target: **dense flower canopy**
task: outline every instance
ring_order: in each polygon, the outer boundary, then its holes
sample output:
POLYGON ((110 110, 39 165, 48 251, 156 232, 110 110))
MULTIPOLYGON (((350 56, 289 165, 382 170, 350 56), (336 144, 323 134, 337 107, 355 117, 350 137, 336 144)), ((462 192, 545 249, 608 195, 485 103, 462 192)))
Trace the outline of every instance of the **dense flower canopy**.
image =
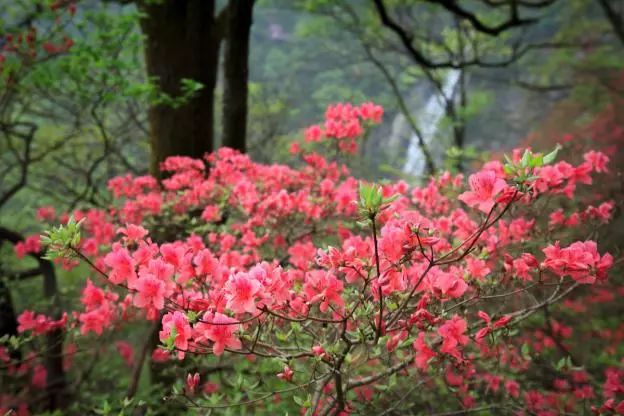
MULTIPOLYGON (((100 336, 128 322, 146 319, 161 321, 160 348, 153 352, 153 360, 187 360, 189 356, 239 354, 277 361, 282 369, 276 377, 299 390, 323 380, 312 409, 314 415, 326 411, 348 413, 357 409, 356 397, 371 395, 371 388, 398 373, 423 380, 423 388, 437 390, 432 378, 439 374, 465 408, 475 406, 482 392, 504 390, 533 414, 548 415, 573 408, 589 398, 599 406, 622 407, 622 370, 609 366, 603 388, 580 377, 582 370, 561 370, 562 380, 575 379, 563 389, 543 388, 522 375, 532 362, 522 345, 538 350, 552 342, 554 334, 537 338, 521 324, 533 314, 561 302, 584 284, 601 289, 615 260, 592 240, 567 241, 566 227, 572 225, 554 199, 574 199, 578 185, 591 185, 593 175, 607 173, 608 156, 598 151, 587 152, 578 166, 536 153, 516 151, 506 164, 494 160, 470 176, 466 187, 463 176, 445 172, 417 188, 400 181, 376 185, 363 183, 350 176, 346 167, 319 154, 298 149, 301 166, 262 165, 231 149, 223 148, 201 160, 172 156, 161 165, 167 176, 161 183, 149 176, 113 178, 108 184, 115 201, 109 208, 78 211, 57 218, 53 208, 39 210, 41 220, 81 224, 80 242, 58 239, 53 231, 47 236, 51 250, 66 253, 56 260, 68 268, 87 261, 94 272, 81 294, 82 309, 71 311, 59 322, 27 310, 20 317, 20 331, 37 335, 58 327, 77 330, 84 336, 100 336)), ((326 124, 305 130, 305 141, 339 140, 341 152, 353 152, 362 130, 359 119, 378 122, 383 110, 371 103, 360 106, 340 105, 328 108, 326 124)), ((587 225, 608 223, 614 204, 603 200, 597 209, 590 205, 581 213, 587 225)), ((17 257, 41 251, 39 237, 33 236, 15 246, 17 257)), ((185 391, 195 395, 200 377, 188 374, 185 391)), ((33 365, 33 387, 42 384, 41 368, 33 365)), ((11 368, 7 352, 0 348, 0 359, 11 368)), ((120 346, 128 360, 127 345, 120 346)), ((565 339, 565 330, 554 320, 565 339)))

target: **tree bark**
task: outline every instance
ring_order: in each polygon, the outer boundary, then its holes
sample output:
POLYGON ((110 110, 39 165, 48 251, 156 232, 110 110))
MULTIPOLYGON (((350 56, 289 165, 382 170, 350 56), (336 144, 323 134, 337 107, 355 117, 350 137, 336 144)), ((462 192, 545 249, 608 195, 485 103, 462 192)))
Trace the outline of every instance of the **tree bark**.
POLYGON ((218 21, 215 17, 215 0, 165 0, 157 3, 144 1, 139 2, 140 10, 146 14, 141 21, 142 31, 146 37, 145 50, 146 66, 148 75, 156 80, 157 85, 162 92, 174 96, 180 96, 181 79, 191 79, 202 84, 203 88, 190 100, 177 108, 161 104, 152 106, 149 111, 151 146, 150 172, 160 178, 159 165, 166 157, 174 155, 184 155, 198 158, 213 150, 214 98, 214 91, 217 78, 220 40, 220 33, 218 21))
MULTIPOLYGON (((59 328, 49 332, 45 336, 46 348, 44 359, 47 376, 46 392, 47 408, 52 410, 64 408, 67 404, 67 397, 65 373, 63 367, 63 355, 64 329, 59 328)), ((61 311, 58 293, 57 280, 53 264, 46 260, 40 258, 39 264, 43 277, 43 287, 44 297, 51 302, 51 308, 49 315, 56 319, 61 319, 61 311)))
MULTIPOLYGON (((615 34, 619 40, 624 47, 624 17, 621 13, 618 14, 615 7, 616 6, 611 4, 609 0, 600 0, 600 3, 607 19, 611 25, 615 34)), ((620 12, 622 9, 620 7, 620 12)))
POLYGON ((227 11, 227 29, 224 62, 223 125, 223 135, 222 145, 236 149, 242 152, 246 152, 246 135, 248 103, 248 69, 250 30, 252 23, 252 19, 254 0, 230 0, 227 11))
MULTIPOLYGON (((10 291, 3 278, 0 278, 0 337, 5 335, 14 336, 18 334, 17 330, 18 326, 17 318, 12 300, 10 291)), ((10 354, 11 358, 17 360, 21 360, 21 351, 11 349, 10 354)))
MULTIPOLYGON (((63 353, 64 329, 59 329, 45 333, 45 349, 43 353, 44 363, 47 375, 46 379, 45 406, 47 410, 63 409, 67 404, 68 400, 67 384, 65 374, 63 367, 63 353)), ((42 257, 42 253, 29 253, 38 263, 39 271, 43 278, 43 289, 44 297, 50 301, 51 305, 47 315, 55 319, 60 319, 61 313, 56 276, 53 264, 42 257)), ((13 245, 24 240, 22 235, 12 230, 0 226, 0 242, 7 241, 13 245)))

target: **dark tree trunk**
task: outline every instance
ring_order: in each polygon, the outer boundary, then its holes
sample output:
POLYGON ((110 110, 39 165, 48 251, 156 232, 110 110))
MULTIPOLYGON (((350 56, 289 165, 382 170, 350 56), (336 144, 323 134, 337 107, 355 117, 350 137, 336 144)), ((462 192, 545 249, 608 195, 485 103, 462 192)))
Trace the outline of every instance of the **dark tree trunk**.
MULTIPOLYGON (((49 410, 62 409, 67 405, 68 394, 65 374, 63 368, 63 349, 64 333, 62 329, 58 329, 47 333, 45 336, 45 344, 43 354, 45 368, 47 373, 46 382, 45 407, 49 410)), ((56 275, 53 264, 48 260, 42 258, 42 253, 32 253, 29 255, 37 260, 39 268, 37 273, 32 274, 31 277, 41 274, 43 278, 43 288, 44 296, 50 303, 50 309, 47 314, 55 319, 60 319, 61 315, 60 300, 58 291, 56 275)), ((7 241, 14 245, 23 240, 23 236, 15 231, 0 226, 0 243, 7 241)))
MULTIPOLYGON (((13 336, 17 335, 17 331, 18 323, 10 291, 3 278, 0 278, 0 337, 6 335, 13 336)), ((11 350, 10 354, 12 358, 17 360, 21 359, 21 354, 19 350, 11 350)))
POLYGON ((610 0, 600 0, 600 3, 609 23, 610 23, 616 36, 624 47, 624 16, 622 13, 622 9, 620 6, 620 13, 618 13, 616 9, 616 5, 611 3, 610 0))
MULTIPOLYGON (((64 333, 63 329, 56 329, 46 334, 46 349, 44 357, 47 376, 46 395, 48 409, 60 409, 65 407, 67 403, 66 381, 63 366, 63 351, 64 333)), ((61 314, 56 275, 52 263, 44 259, 40 259, 39 264, 43 277, 43 289, 45 298, 51 302, 51 308, 49 315, 56 319, 61 319, 61 314)))
POLYGON ((230 0, 227 11, 227 29, 225 41, 223 112, 223 136, 222 145, 246 152, 246 140, 248 85, 248 67, 250 32, 252 21, 253 8, 254 0, 230 0))
POLYGON ((139 2, 140 9, 147 15, 141 22, 143 32, 146 37, 145 51, 147 72, 150 77, 154 77, 162 92, 175 96, 180 96, 181 79, 187 78, 200 83, 204 86, 190 101, 176 108, 166 105, 157 105, 150 108, 149 114, 151 141, 151 157, 150 172, 159 177, 159 163, 170 155, 184 155, 194 157, 200 157, 213 150, 214 98, 214 91, 217 77, 220 39, 219 25, 215 15, 215 0, 165 0, 157 3, 144 1, 139 2))

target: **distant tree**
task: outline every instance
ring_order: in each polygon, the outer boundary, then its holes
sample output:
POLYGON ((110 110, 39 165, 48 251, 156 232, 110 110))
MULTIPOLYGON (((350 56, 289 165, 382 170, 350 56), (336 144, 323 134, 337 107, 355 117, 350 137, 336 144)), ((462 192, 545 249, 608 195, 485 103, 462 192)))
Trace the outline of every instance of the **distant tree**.
POLYGON ((152 105, 149 112, 151 143, 151 158, 150 169, 152 174, 159 175, 158 164, 170 155, 182 155, 200 157, 214 148, 214 124, 215 91, 218 74, 221 43, 225 42, 224 92, 223 101, 223 144, 244 151, 245 145, 247 110, 247 86, 249 41, 253 4, 253 0, 237 1, 232 0, 219 11, 215 0, 171 0, 155 1, 138 0, 138 7, 145 15, 140 24, 146 37, 145 50, 146 67, 148 76, 155 79, 156 85, 163 93, 175 96, 183 94, 190 82, 199 83, 201 88, 184 104, 173 106, 163 103, 152 105))

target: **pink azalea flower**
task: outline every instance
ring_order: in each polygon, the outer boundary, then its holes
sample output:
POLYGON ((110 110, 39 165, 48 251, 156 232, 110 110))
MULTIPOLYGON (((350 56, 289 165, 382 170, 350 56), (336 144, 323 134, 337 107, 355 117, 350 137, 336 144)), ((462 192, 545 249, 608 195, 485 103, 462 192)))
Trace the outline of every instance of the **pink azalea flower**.
POLYGON ((460 354, 458 347, 468 344, 469 338, 464 334, 467 330, 467 324, 465 320, 457 315, 454 315, 451 319, 447 320, 438 330, 438 334, 442 337, 442 345, 440 350, 460 360, 460 354))
POLYGON ((240 326, 237 320, 217 312, 213 314, 207 312, 204 316, 203 321, 196 324, 196 331, 200 334, 200 338, 204 338, 213 342, 213 353, 219 357, 226 348, 238 350, 242 348, 241 341, 237 338, 236 333, 240 326))
POLYGON ((141 277, 137 280, 136 285, 137 292, 134 297, 134 306, 141 308, 146 308, 153 307, 159 310, 164 308, 165 295, 166 291, 164 282, 152 275, 144 272, 141 277))
POLYGON ((261 283, 246 273, 239 272, 231 276, 225 284, 226 298, 227 302, 226 307, 236 313, 242 313, 247 312, 252 313, 256 312, 256 303, 255 299, 262 287, 261 283))
POLYGON ((191 338, 192 330, 189 324, 188 319, 184 313, 177 311, 165 314, 162 320, 163 329, 159 333, 159 338, 161 342, 164 342, 171 337, 173 332, 175 336, 173 345, 178 349, 178 358, 183 359, 185 355, 185 351, 188 350, 188 340, 191 338))
POLYGON ((33 386, 38 389, 44 389, 47 384, 47 372, 44 366, 39 364, 34 367, 32 376, 32 380, 31 382, 33 386))
POLYGON ((132 367, 134 364, 134 351, 132 345, 125 341, 117 341, 115 344, 117 350, 120 355, 129 367, 132 367))
POLYGON ((609 157, 603 153, 599 151, 593 151, 593 150, 584 154, 584 159, 595 171, 599 173, 604 172, 608 172, 608 168, 607 166, 609 161, 609 157))
POLYGON ((126 281, 128 282, 128 286, 132 288, 137 278, 135 267, 135 262, 128 252, 128 250, 118 245, 112 249, 113 250, 104 257, 104 263, 112 269, 108 275, 110 281, 115 284, 121 284, 126 281))
POLYGON ((139 225, 127 224, 126 227, 122 227, 117 230, 117 233, 123 234, 125 236, 124 239, 128 242, 137 242, 144 239, 147 236, 148 232, 145 228, 139 225))
POLYGON ((95 334, 100 335, 103 333, 104 328, 110 325, 113 314, 108 304, 104 304, 103 306, 91 311, 79 315, 79 320, 81 323, 80 331, 83 336, 90 332, 94 332, 95 334))
POLYGON ((496 172, 489 170, 470 175, 469 179, 469 183, 471 190, 463 193, 459 195, 459 199, 471 207, 477 206, 479 210, 487 213, 491 210, 495 203, 494 197, 506 188, 507 184, 503 179, 497 177, 496 172))
POLYGON ((293 377, 294 372, 293 371, 289 366, 285 366, 282 372, 277 374, 277 377, 282 380, 286 381, 291 382, 293 377))
POLYGON ((484 260, 475 258, 469 255, 466 259, 466 268, 469 274, 474 278, 478 280, 483 280, 491 271, 487 264, 484 260))
POLYGON ((430 359, 436 356, 436 353, 426 344, 425 339, 425 332, 420 332, 416 338, 413 343, 413 347, 416 352, 415 362, 417 367, 422 370, 426 370, 430 359))
POLYGON ((23 241, 21 241, 15 244, 14 248, 17 258, 23 258, 27 254, 35 254, 41 252, 40 235, 33 235, 28 237, 23 241))
POLYGON ((561 277, 568 275, 580 283, 594 283, 596 279, 601 280, 606 279, 608 270, 610 269, 613 263, 613 258, 608 252, 602 256, 598 253, 595 241, 587 241, 585 242, 576 242, 565 248, 560 247, 558 242, 553 245, 550 245, 542 250, 546 256, 543 265, 561 277))
POLYGON ((460 297, 464 294, 468 287, 465 281, 461 278, 452 273, 440 272, 434 282, 433 287, 434 291, 439 291, 440 294, 449 298, 456 298, 460 297))
POLYGON ((200 376, 197 372, 192 375, 189 372, 187 376, 185 389, 187 393, 188 394, 193 395, 199 385, 200 381, 200 376))
POLYGON ((331 304, 341 309, 344 305, 344 301, 341 296, 342 291, 344 286, 342 281, 338 280, 332 273, 320 270, 314 270, 306 273, 306 282, 303 288, 304 292, 308 298, 310 304, 320 302, 320 312, 326 312, 331 304))

